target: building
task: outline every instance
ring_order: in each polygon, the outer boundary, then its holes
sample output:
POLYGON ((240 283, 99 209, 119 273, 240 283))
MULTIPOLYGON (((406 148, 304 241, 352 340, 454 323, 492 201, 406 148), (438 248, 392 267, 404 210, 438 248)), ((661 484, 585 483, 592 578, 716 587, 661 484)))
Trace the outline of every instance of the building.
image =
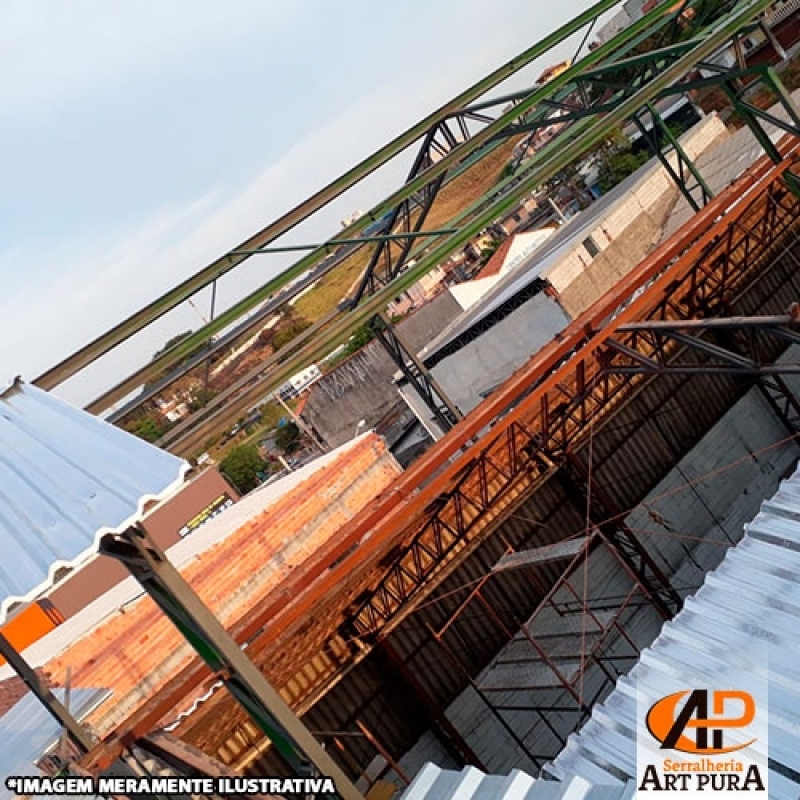
MULTIPOLYGON (((416 443, 416 435, 408 427, 415 427, 415 417, 409 413, 392 380, 397 367, 378 341, 372 341, 334 367, 311 387, 302 415, 305 422, 314 428, 329 447, 337 447, 353 438, 357 426, 363 419, 365 427, 389 436, 389 444, 402 463, 406 461, 395 448, 402 447, 408 434, 416 443)), ((398 334, 413 348, 419 349, 461 312, 461 308, 450 292, 443 292, 397 324, 398 334)))
POLYGON ((283 400, 291 399, 297 396, 321 378, 322 372, 316 364, 312 364, 301 371, 292 376, 276 391, 283 400))
POLYGON ((510 236, 502 243, 488 261, 475 275, 471 280, 456 284, 450 287, 449 291, 458 302, 462 309, 467 310, 480 300, 485 295, 504 277, 521 267, 555 232, 555 228, 544 228, 539 230, 510 236))
MULTIPOLYGON (((401 470, 378 436, 367 432, 338 450, 328 454, 277 482, 255 490, 240 501, 212 514, 189 535, 166 549, 169 558, 223 623, 229 626, 248 615, 249 609, 337 533, 340 527, 385 487, 401 470)), ((100 704, 88 719, 95 730, 102 733, 129 714, 192 659, 193 649, 130 576, 76 611, 70 618, 24 651, 26 659, 56 685, 62 685, 69 670, 73 687, 80 689, 100 686, 113 692, 114 704, 100 704)), ((8 666, 0 667, 0 686, 17 680, 8 666)), ((175 709, 175 719, 184 709, 175 709)))
MULTIPOLYGON (((451 287, 449 291, 465 310, 435 337, 419 354, 428 370, 457 408, 466 415, 522 364, 625 275, 656 245, 678 199, 678 190, 664 168, 653 160, 556 231, 537 231, 507 239, 474 280, 451 287)), ((697 157, 731 135, 716 114, 705 118, 682 137, 683 147, 691 157, 697 157)), ((442 435, 441 427, 412 386, 401 380, 398 385, 405 399, 434 439, 442 435)))

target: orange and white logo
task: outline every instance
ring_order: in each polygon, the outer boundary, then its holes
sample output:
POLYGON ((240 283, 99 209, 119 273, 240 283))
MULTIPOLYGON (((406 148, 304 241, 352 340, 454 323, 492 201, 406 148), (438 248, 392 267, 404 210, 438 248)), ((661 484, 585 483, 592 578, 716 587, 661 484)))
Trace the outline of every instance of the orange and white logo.
POLYGON ((663 698, 651 706, 646 718, 647 729, 660 744, 661 750, 674 750, 693 755, 714 756, 730 753, 747 747, 755 742, 755 737, 739 743, 727 743, 725 733, 746 728, 752 724, 756 715, 756 704, 752 695, 746 691, 694 689, 676 692, 663 698))

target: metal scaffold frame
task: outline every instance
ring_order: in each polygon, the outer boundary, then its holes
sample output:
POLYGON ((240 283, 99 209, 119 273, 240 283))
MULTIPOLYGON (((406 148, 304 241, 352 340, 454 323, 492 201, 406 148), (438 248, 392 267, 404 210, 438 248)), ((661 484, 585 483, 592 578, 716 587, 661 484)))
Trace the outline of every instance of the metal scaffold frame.
POLYGON ((621 673, 615 664, 621 661, 636 662, 640 649, 621 624, 626 612, 652 602, 650 591, 612 543, 596 528, 590 528, 586 534, 555 545, 546 545, 534 551, 516 552, 510 548, 497 564, 470 590, 454 612, 437 629, 427 625, 428 633, 441 649, 447 664, 457 669, 512 742, 537 770, 554 757, 558 751, 545 750, 542 742, 537 743, 542 750, 534 753, 504 712, 530 711, 561 747, 566 743, 565 726, 559 729, 551 715, 571 717, 570 730, 575 730, 588 717, 595 702, 611 688, 621 673), (531 573, 532 587, 537 587, 536 566, 549 562, 565 562, 562 572, 528 619, 504 619, 487 597, 487 588, 510 571, 531 573), (459 647, 447 643, 447 634, 475 605, 483 617, 501 629, 509 643, 510 652, 502 651, 478 677, 471 675, 459 656, 459 647), (620 575, 625 575, 630 582, 629 589, 610 599, 601 594, 589 596, 595 590, 579 573, 589 570, 589 556, 599 548, 605 549, 618 564, 620 575), (564 695, 548 705, 531 701, 533 680, 564 695), (589 697, 585 692, 584 677, 591 666, 597 666, 604 679, 589 697), (611 655, 603 651, 611 634, 630 647, 628 653, 611 655), (562 624, 559 636, 547 627, 537 630, 537 621, 549 617, 547 625, 562 624), (519 694, 525 703, 511 702, 507 696, 519 694), (573 631, 568 625, 577 621, 579 625, 573 631), (573 652, 565 643, 577 647, 579 652, 573 652), (500 672, 500 680, 493 673, 494 668, 500 672), (611 613, 607 608, 610 602, 614 607, 611 613))

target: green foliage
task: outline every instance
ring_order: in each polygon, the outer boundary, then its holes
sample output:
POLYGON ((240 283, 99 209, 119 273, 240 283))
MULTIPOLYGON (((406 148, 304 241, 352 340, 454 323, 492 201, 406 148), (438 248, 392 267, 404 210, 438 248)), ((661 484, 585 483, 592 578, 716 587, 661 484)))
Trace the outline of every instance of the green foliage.
POLYGON ((267 463, 259 454, 256 444, 252 443, 234 447, 222 460, 219 465, 219 469, 238 491, 244 494, 252 490, 259 484, 258 473, 266 471, 268 467, 267 463))
POLYGON ((192 393, 188 405, 191 411, 196 411, 204 407, 215 397, 217 393, 207 388, 197 388, 192 393))
POLYGON ((505 164, 498 177, 495 183, 499 183, 507 178, 511 177, 514 173, 514 164, 510 161, 505 164))
POLYGON ((605 155, 601 161, 598 171, 598 184, 603 192, 607 192, 644 164, 650 158, 647 152, 634 153, 629 149, 605 155))
POLYGON ((191 330, 187 330, 169 339, 157 352, 153 354, 152 360, 154 360, 193 334, 191 330))
POLYGON ((346 355, 351 355, 359 350, 371 341, 374 337, 374 333, 370 327, 365 324, 356 329, 350 338, 346 347, 346 355))
POLYGON ((259 410, 261 413, 261 428, 269 430, 276 428, 280 419, 283 415, 283 410, 277 402, 271 401, 260 406, 259 410))
POLYGON ((160 415, 152 414, 146 414, 136 419, 125 425, 126 430, 140 438, 148 442, 154 442, 161 438, 170 426, 160 415))
POLYGON ((500 239, 493 238, 489 244, 481 250, 479 262, 481 266, 485 266, 499 248, 502 243, 500 239))
POLYGON ((291 453, 297 450, 300 445, 300 431, 297 425, 292 421, 290 421, 285 424, 277 428, 275 439, 276 446, 286 453, 291 453))
POLYGON ((312 324, 303 318, 292 318, 288 325, 279 329, 273 336, 272 345, 276 352, 298 336, 312 324))

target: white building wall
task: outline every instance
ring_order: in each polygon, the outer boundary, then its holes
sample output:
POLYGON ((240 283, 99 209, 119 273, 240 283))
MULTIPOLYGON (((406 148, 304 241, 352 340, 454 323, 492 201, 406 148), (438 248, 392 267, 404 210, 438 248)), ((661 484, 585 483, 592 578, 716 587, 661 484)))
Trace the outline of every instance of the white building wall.
MULTIPOLYGON (((665 169, 656 163, 648 162, 648 166, 642 168, 640 179, 620 201, 614 204, 593 229, 558 262, 547 270, 544 275, 558 292, 563 292, 582 274, 593 258, 582 242, 590 236, 600 251, 605 249, 640 219, 641 215, 649 213, 670 194, 677 196, 677 189, 665 169)), ((689 158, 695 159, 710 148, 731 135, 719 116, 714 113, 706 117, 682 136, 680 141, 689 158)), ((672 161, 677 161, 673 154, 672 161)))

